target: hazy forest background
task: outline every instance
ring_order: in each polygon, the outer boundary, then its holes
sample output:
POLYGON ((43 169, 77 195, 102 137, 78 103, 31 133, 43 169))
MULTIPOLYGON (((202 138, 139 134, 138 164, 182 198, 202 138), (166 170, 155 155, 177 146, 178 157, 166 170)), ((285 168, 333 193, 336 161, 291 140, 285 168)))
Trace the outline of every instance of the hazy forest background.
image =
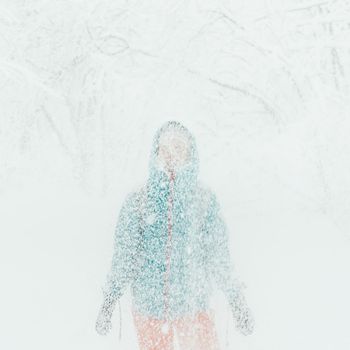
POLYGON ((121 203, 127 193, 142 184, 147 177, 150 148, 155 130, 166 120, 174 119, 183 122, 195 135, 199 150, 201 180, 217 192, 230 231, 231 247, 238 274, 247 285, 247 295, 256 318, 256 333, 247 339, 237 333, 220 293, 213 298, 222 349, 287 350, 292 349, 345 350, 350 348, 349 315, 350 215, 350 1, 278 0, 150 0, 146 1, 56 0, 0 0, 0 261, 2 281, 0 304, 1 347, 8 349, 137 349, 129 307, 130 295, 122 296, 122 339, 118 340, 119 317, 116 311, 112 335, 104 338, 95 334, 94 325, 102 295, 101 290, 111 259, 114 226, 121 203))

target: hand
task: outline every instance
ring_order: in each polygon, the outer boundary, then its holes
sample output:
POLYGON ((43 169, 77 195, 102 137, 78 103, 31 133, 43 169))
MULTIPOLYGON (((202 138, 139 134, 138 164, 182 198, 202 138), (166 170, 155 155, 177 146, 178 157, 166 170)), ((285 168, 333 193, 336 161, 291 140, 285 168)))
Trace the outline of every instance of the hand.
POLYGON ((233 317, 235 321, 236 328, 244 335, 249 335, 253 333, 255 324, 254 318, 252 312, 248 306, 241 288, 237 288, 234 299, 230 303, 232 310, 233 317))
POLYGON ((101 335, 105 335, 110 331, 112 327, 112 323, 111 321, 114 308, 116 302, 109 299, 106 299, 103 304, 97 318, 95 328, 97 332, 101 335))
POLYGON ((102 310, 101 310, 98 316, 95 327, 96 331, 101 335, 105 335, 111 330, 112 326, 111 318, 102 312, 102 310))
POLYGON ((251 310, 248 308, 243 309, 240 314, 237 318, 236 321, 236 327, 242 334, 246 336, 252 334, 254 330, 254 325, 255 323, 251 310))

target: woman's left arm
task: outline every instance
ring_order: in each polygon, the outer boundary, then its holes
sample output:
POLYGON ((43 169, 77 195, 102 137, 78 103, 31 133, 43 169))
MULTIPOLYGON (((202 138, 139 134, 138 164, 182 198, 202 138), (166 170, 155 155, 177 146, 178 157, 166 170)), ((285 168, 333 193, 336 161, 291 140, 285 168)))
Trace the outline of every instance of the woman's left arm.
POLYGON ((237 327, 243 334, 247 335, 253 333, 254 323, 253 316, 247 304, 243 291, 243 286, 234 275, 234 265, 232 261, 229 246, 229 237, 227 227, 221 213, 220 206, 215 194, 211 193, 209 200, 205 225, 205 231, 208 263, 210 273, 217 285, 225 294, 232 309, 233 314, 237 327))

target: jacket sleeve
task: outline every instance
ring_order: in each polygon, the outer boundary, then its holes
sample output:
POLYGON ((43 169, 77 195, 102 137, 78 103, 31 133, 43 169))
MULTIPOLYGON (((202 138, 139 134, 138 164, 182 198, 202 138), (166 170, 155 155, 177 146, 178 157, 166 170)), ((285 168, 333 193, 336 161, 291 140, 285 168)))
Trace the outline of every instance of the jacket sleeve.
POLYGON ((205 225, 205 236, 207 251, 207 258, 208 270, 211 278, 223 292, 227 298, 229 303, 231 304, 235 301, 240 285, 239 279, 235 276, 235 268, 230 254, 229 245, 229 237, 227 227, 221 213, 219 204, 215 194, 210 193, 205 225))
POLYGON ((134 272, 134 258, 139 242, 139 221, 140 217, 137 192, 133 192, 128 194, 121 207, 115 228, 114 237, 114 248, 110 271, 107 276, 107 280, 103 289, 105 297, 114 300, 118 299, 123 293, 128 284, 132 279, 134 272))

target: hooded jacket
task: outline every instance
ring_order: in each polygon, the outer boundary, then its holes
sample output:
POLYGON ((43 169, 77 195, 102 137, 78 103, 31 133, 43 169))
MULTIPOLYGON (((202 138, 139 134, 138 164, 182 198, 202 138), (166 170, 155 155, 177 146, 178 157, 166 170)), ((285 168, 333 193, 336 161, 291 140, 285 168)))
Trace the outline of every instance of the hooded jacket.
POLYGON ((131 286, 133 307, 142 314, 155 318, 172 320, 191 313, 208 309, 209 298, 214 287, 218 287, 223 291, 229 302, 233 302, 238 289, 237 281, 234 277, 234 270, 229 250, 229 240, 227 227, 220 211, 220 207, 216 195, 209 189, 201 185, 198 180, 199 161, 195 139, 188 129, 178 122, 170 121, 158 129, 154 137, 149 163, 149 176, 145 185, 140 190, 129 193, 123 202, 116 225, 114 249, 111 267, 104 290, 105 295, 117 300, 124 292, 127 287, 131 286), (190 156, 185 165, 175 171, 170 177, 159 164, 157 158, 159 139, 162 133, 172 127, 179 129, 187 135, 190 142, 190 156))

